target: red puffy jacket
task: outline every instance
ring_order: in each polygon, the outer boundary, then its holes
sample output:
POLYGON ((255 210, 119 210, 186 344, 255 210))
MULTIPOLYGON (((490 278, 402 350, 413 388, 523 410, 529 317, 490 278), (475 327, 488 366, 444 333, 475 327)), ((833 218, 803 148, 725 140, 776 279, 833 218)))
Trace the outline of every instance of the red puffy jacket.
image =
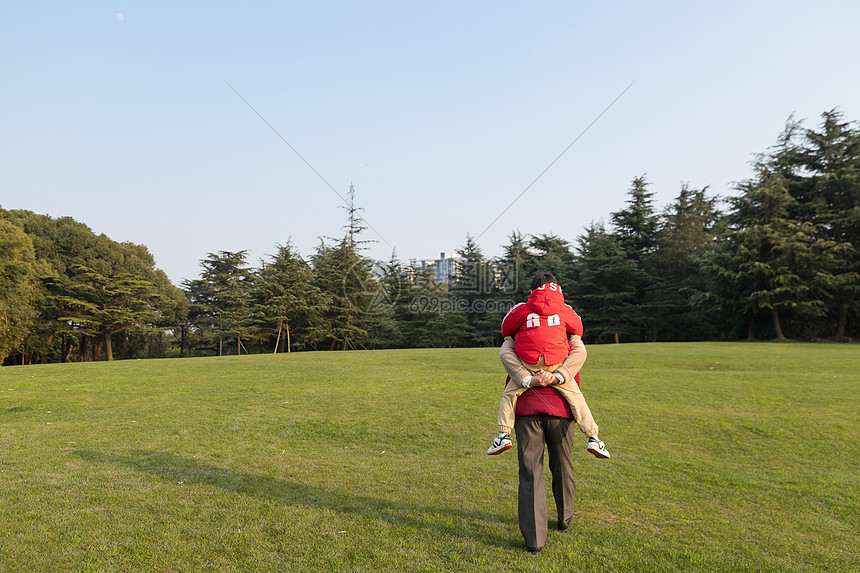
POLYGON ((561 287, 554 283, 547 283, 532 291, 527 302, 518 304, 511 308, 503 320, 502 329, 502 336, 515 336, 515 353, 527 364, 537 364, 542 354, 546 365, 550 365, 562 363, 570 350, 568 334, 582 336, 583 328, 581 319, 571 307, 565 304, 561 287))

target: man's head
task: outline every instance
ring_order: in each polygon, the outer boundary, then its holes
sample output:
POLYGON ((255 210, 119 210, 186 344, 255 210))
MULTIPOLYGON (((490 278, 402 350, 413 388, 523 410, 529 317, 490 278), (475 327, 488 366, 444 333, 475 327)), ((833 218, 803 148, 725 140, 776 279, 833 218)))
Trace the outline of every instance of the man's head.
POLYGON ((543 272, 537 274, 532 281, 531 286, 531 290, 534 290, 548 283, 557 283, 555 276, 550 273, 543 272))

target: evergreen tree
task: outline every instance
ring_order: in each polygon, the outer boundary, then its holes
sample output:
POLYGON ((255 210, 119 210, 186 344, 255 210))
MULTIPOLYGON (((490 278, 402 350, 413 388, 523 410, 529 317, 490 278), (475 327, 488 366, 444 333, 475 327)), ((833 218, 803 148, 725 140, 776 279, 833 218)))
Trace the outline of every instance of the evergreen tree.
POLYGON ((259 312, 261 328, 275 339, 273 346, 274 352, 291 352, 294 346, 301 349, 311 347, 325 336, 325 330, 322 324, 322 316, 326 311, 328 300, 314 283, 313 271, 296 251, 289 241, 285 246, 278 245, 276 253, 269 262, 264 263, 259 271, 254 296, 259 312))
POLYGON ((255 276, 252 270, 246 263, 247 250, 238 252, 222 251, 208 254, 206 259, 201 261, 202 270, 200 279, 185 282, 190 304, 189 314, 195 322, 194 328, 204 335, 201 342, 219 355, 227 353, 235 340, 236 354, 249 353, 243 341, 254 337, 259 318, 253 314, 252 297, 255 276))
POLYGON ((860 130, 856 123, 845 121, 841 112, 833 110, 824 113, 818 130, 804 130, 802 142, 791 147, 792 152, 784 161, 805 175, 788 188, 797 202, 801 216, 816 225, 818 237, 837 244, 834 256, 821 260, 832 280, 826 287, 830 322, 835 325, 834 336, 838 339, 845 338, 850 316, 854 319, 860 318, 860 223, 860 130))
POLYGON ((663 212, 657 236, 656 250, 647 258, 648 272, 654 278, 651 287, 647 293, 648 305, 654 321, 653 340, 700 340, 714 337, 727 328, 726 322, 716 313, 707 313, 701 305, 693 306, 692 299, 694 294, 708 290, 707 275, 700 269, 705 261, 712 256, 717 246, 717 239, 722 231, 723 217, 717 206, 717 199, 708 197, 706 189, 692 189, 684 183, 678 196, 663 212))
POLYGON ((611 214, 611 219, 614 229, 613 233, 627 258, 635 262, 636 272, 632 278, 633 282, 631 286, 635 289, 636 297, 633 303, 637 310, 629 318, 637 321, 638 333, 633 336, 633 340, 648 340, 654 338, 655 317, 660 315, 660 309, 651 301, 650 296, 656 289, 656 280, 650 271, 649 259, 657 247, 659 220, 653 205, 653 192, 648 190, 648 183, 643 175, 634 179, 628 194, 627 208, 611 214))
POLYGON ((538 272, 548 272, 554 275, 561 285, 565 287, 571 284, 574 261, 575 257, 573 253, 569 242, 555 235, 549 234, 535 235, 530 240, 529 245, 533 254, 533 262, 535 270, 532 276, 538 272))
POLYGON ((653 192, 647 189, 649 184, 645 178, 645 174, 634 179, 628 194, 627 207, 611 214, 611 222, 614 228, 614 234, 628 258, 634 260, 641 266, 641 261, 654 251, 656 247, 659 221, 653 205, 653 192))
POLYGON ((371 262, 359 253, 355 245, 346 237, 334 245, 327 245, 323 240, 312 257, 315 284, 330 302, 327 310, 325 327, 327 334, 322 338, 329 342, 331 349, 349 350, 359 348, 372 341, 366 328, 366 318, 365 313, 372 305, 379 292, 378 282, 372 273, 371 262))
POLYGON ((489 345, 493 343, 490 338, 477 336, 475 327, 469 324, 465 313, 454 310, 448 310, 442 306, 437 312, 432 313, 419 339, 420 346, 426 347, 449 348, 476 345, 489 345))
POLYGON ((509 243, 504 246, 504 254, 496 263, 501 270, 503 278, 501 289, 503 297, 519 301, 526 300, 529 295, 531 281, 538 271, 537 255, 525 237, 518 231, 513 231, 509 238, 509 243))
POLYGON ((739 185, 740 195, 729 199, 732 208, 728 216, 729 227, 725 253, 710 267, 718 279, 728 283, 728 290, 734 293, 740 310, 749 318, 748 336, 753 336, 755 318, 761 313, 769 313, 775 337, 781 340, 786 339, 782 327, 782 316, 789 312, 801 318, 818 316, 824 312, 824 302, 817 296, 824 284, 830 280, 817 262, 833 253, 833 243, 817 239, 815 224, 790 217, 794 200, 788 192, 786 178, 762 157, 755 165, 756 177, 739 185))
POLYGON ((106 356, 109 361, 114 360, 113 345, 113 337, 120 333, 145 333, 158 321, 159 294, 155 284, 131 273, 124 273, 107 277, 88 267, 81 265, 73 267, 75 273, 68 293, 57 298, 74 311, 67 316, 59 318, 78 324, 80 330, 98 338, 97 346, 94 354, 96 359, 100 357, 103 344, 106 349, 106 356))
MULTIPOLYGON (((460 272, 449 285, 450 303, 453 309, 460 312, 465 320, 466 330, 464 334, 468 344, 480 346, 495 346, 501 344, 500 325, 505 312, 495 308, 498 292, 495 273, 492 262, 484 257, 478 243, 468 234, 465 245, 456 251, 461 256, 461 265, 460 272)), ((453 326, 462 326, 462 322, 445 316, 447 331, 453 326)))
POLYGON ((462 314, 453 308, 446 283, 435 281, 433 265, 420 267, 413 259, 405 268, 399 279, 399 295, 395 304, 395 317, 398 323, 403 347, 442 347, 459 346, 465 342, 464 336, 469 332, 469 328, 462 314), (457 331, 452 334, 452 329, 457 331))
POLYGON ((373 270, 373 262, 361 253, 361 245, 367 242, 359 239, 359 235, 366 228, 361 224, 360 209, 355 202, 355 190, 351 184, 348 196, 347 215, 344 238, 330 246, 323 239, 312 258, 312 265, 316 284, 329 301, 325 339, 330 343, 330 349, 338 348, 344 350, 374 345, 382 334, 381 332, 372 333, 368 330, 374 326, 372 316, 386 300, 385 290, 373 270))
POLYGON ((602 223, 592 223, 578 239, 578 256, 575 266, 575 280, 568 290, 570 298, 576 302, 576 310, 582 316, 585 329, 584 341, 603 342, 611 340, 617 343, 624 337, 634 337, 638 335, 640 321, 637 317, 635 279, 637 271, 635 262, 628 259, 617 238, 605 231, 602 223))
POLYGON ((398 259, 394 250, 387 263, 375 263, 373 271, 375 282, 375 293, 370 306, 365 313, 365 325, 371 337, 374 348, 398 348, 406 346, 400 317, 405 304, 401 299, 403 292, 403 283, 406 277, 403 265, 398 259))

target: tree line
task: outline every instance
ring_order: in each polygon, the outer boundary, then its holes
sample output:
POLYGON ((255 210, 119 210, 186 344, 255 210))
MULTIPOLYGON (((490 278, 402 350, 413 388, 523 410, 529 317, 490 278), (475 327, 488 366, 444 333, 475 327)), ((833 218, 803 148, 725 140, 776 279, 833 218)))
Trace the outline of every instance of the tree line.
POLYGON ((752 177, 735 185, 734 195, 723 199, 685 184, 665 208, 657 209, 645 174, 632 180, 625 205, 604 221, 592 222, 573 244, 557 235, 511 233, 500 257, 485 257, 474 238, 466 236, 455 273, 445 281, 435 281, 433 268, 393 256, 386 262, 373 261, 365 254, 364 225, 351 187, 342 238, 322 239, 310 257, 303 257, 289 241, 255 268, 247 260, 247 251, 218 251, 202 260, 199 278, 174 286, 144 246, 117 242, 68 217, 54 218, 22 210, 0 210, 0 361, 6 364, 216 355, 320 349, 435 347, 499 345, 499 323, 511 304, 527 299, 530 279, 538 271, 553 272, 561 283, 568 303, 584 318, 586 343, 789 338, 847 340, 857 336, 860 313, 860 127, 832 109, 810 130, 791 117, 773 147, 755 158, 752 177))

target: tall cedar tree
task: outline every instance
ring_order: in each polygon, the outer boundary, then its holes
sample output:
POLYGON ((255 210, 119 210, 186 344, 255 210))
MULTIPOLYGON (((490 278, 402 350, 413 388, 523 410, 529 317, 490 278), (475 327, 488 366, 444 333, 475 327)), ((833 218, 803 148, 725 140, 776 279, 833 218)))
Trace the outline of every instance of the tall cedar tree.
POLYGON ((538 271, 538 264, 533 250, 525 236, 518 231, 514 231, 509 237, 508 244, 504 246, 504 255, 497 261, 497 265, 501 270, 502 276, 501 289, 506 298, 510 297, 513 301, 525 301, 529 295, 531 281, 538 271))
POLYGON ((712 267, 720 278, 729 282, 742 311, 750 320, 748 334, 751 338, 755 331, 754 319, 762 313, 769 315, 775 337, 780 340, 786 339, 782 326, 783 316, 792 314, 799 319, 820 316, 825 310, 825 304, 817 295, 822 285, 827 279, 818 262, 832 252, 832 243, 817 238, 816 225, 790 217, 795 201, 788 192, 786 178, 762 157, 755 164, 756 178, 741 183, 738 187, 740 195, 729 199, 730 205, 727 252, 722 265, 712 267))
POLYGON ((259 270, 253 297, 259 310, 261 331, 270 338, 274 338, 273 352, 291 352, 294 346, 300 349, 312 347, 326 334, 322 318, 326 311, 329 301, 314 283, 313 269, 301 257, 290 242, 285 245, 278 245, 276 253, 268 262, 264 262, 259 270))
POLYGON ((575 279, 572 286, 567 288, 567 294, 576 304, 576 310, 582 316, 585 329, 585 340, 591 342, 620 342, 622 338, 636 338, 639 333, 639 325, 629 320, 629 316, 634 313, 637 296, 635 281, 637 270, 635 262, 627 258, 624 250, 615 236, 606 232, 602 223, 591 223, 578 241, 578 256, 575 266, 575 279))
POLYGON ((201 262, 202 270, 200 279, 184 283, 190 302, 189 314, 195 321, 195 328, 203 337, 202 343, 219 355, 230 353, 230 349, 235 342, 236 353, 249 352, 243 340, 247 341, 256 334, 255 319, 251 302, 255 275, 253 271, 246 263, 247 251, 242 250, 237 252, 225 251, 210 253, 201 262))
POLYGON ((79 324, 81 330, 100 337, 95 356, 99 357, 102 340, 106 349, 106 357, 108 361, 114 360, 113 343, 114 336, 121 333, 134 333, 139 334, 148 332, 159 319, 160 295, 155 283, 131 273, 119 273, 112 276, 106 276, 88 267, 81 265, 75 265, 68 293, 56 298, 77 311, 59 319, 79 324))
POLYGON ((707 196, 707 189, 694 189, 684 183, 678 196, 663 212, 657 235, 657 249, 647 258, 647 266, 653 282, 647 294, 654 324, 653 340, 701 340, 718 336, 721 331, 724 338, 731 327, 731 321, 721 317, 719 313, 706 312, 706 307, 693 304, 693 296, 708 289, 707 275, 701 270, 702 265, 717 250, 717 239, 723 226, 723 217, 717 205, 718 199, 707 196))
POLYGON ((351 184, 347 199, 347 223, 344 227, 345 236, 334 245, 328 245, 323 239, 312 258, 315 283, 330 301, 327 314, 327 337, 331 349, 348 350, 375 344, 380 333, 372 333, 368 330, 372 323, 371 317, 374 310, 385 298, 384 290, 373 270, 373 262, 361 253, 362 245, 368 241, 359 240, 359 236, 366 228, 360 215, 361 208, 356 205, 354 188, 351 184))
POLYGON ((397 258, 396 252, 393 251, 387 263, 378 262, 373 264, 372 270, 374 281, 374 293, 369 302, 370 305, 366 312, 366 329, 373 335, 372 348, 390 348, 401 347, 404 343, 401 324, 397 317, 397 310, 401 292, 401 285, 404 273, 402 264, 397 258))
POLYGON ((800 215, 817 225, 819 237, 837 244, 835 256, 821 261, 833 280, 826 288, 829 297, 828 314, 835 338, 841 341, 846 335, 850 317, 856 321, 860 316, 860 129, 856 123, 845 121, 841 112, 832 110, 823 114, 818 130, 803 130, 800 145, 791 146, 792 153, 786 153, 785 162, 801 170, 806 177, 798 178, 789 187, 790 193, 798 200, 800 215))
POLYGON ((659 221, 653 205, 653 193, 648 188, 649 184, 643 175, 634 179, 628 193, 627 207, 611 215, 611 221, 614 228, 613 233, 627 258, 636 263, 636 272, 631 286, 635 288, 636 296, 627 319, 637 330, 633 340, 647 340, 653 337, 654 317, 659 314, 659 309, 654 308, 648 293, 654 291, 655 281, 649 270, 649 258, 657 248, 659 221))
MULTIPOLYGON (((459 273, 451 282, 449 289, 452 309, 460 313, 465 320, 468 329, 463 333, 471 345, 496 347, 501 341, 499 325, 505 313, 495 307, 498 291, 492 262, 484 257, 480 248, 474 238, 467 234, 465 245, 456 251, 461 258, 459 273)), ((446 327, 449 331, 463 324, 452 317, 447 317, 446 327)))
POLYGON ((562 287, 563 292, 566 292, 564 288, 572 283, 572 271, 575 258, 571 250, 571 246, 569 242, 553 234, 534 235, 529 242, 529 246, 533 255, 536 272, 548 272, 553 274, 562 287))

